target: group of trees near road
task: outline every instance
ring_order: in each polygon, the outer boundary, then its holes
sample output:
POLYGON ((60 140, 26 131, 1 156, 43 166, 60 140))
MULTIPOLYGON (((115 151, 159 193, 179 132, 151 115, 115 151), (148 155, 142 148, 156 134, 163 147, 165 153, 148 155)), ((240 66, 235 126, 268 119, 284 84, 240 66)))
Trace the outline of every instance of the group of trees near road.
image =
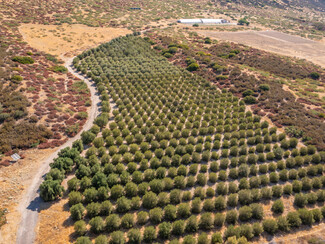
POLYGON ((152 49, 149 43, 136 35, 131 35, 117 39, 85 52, 73 60, 75 68, 92 79, 96 84, 102 100, 102 114, 96 119, 92 128, 82 134, 82 138, 74 143, 72 149, 68 148, 61 152, 51 165, 51 169, 41 187, 41 196, 46 200, 52 200, 62 195, 61 183, 67 173, 73 172, 74 177, 68 181, 69 201, 71 217, 76 221, 74 227, 78 236, 77 243, 90 243, 89 234, 97 236, 95 243, 128 243, 152 242, 191 243, 221 243, 225 240, 239 240, 244 243, 263 234, 274 234, 278 232, 285 232, 303 225, 311 225, 322 220, 325 215, 325 208, 315 208, 315 204, 325 202, 324 152, 318 152, 314 146, 297 147, 299 141, 295 138, 290 138, 247 110, 243 101, 226 91, 220 92, 215 85, 200 77, 173 65, 152 49), (284 202, 289 198, 293 198, 298 211, 284 212, 284 202), (266 218, 262 207, 265 202, 271 203, 274 218, 266 218), (79 155, 86 147, 85 158, 79 155), (306 210, 306 206, 314 206, 312 210, 306 210))

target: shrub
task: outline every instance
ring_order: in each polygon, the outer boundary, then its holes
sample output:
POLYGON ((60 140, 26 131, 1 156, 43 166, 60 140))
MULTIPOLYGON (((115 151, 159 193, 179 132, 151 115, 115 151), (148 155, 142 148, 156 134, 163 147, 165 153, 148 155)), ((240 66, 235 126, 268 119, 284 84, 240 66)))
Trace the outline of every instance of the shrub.
POLYGON ((160 223, 162 220, 163 216, 163 212, 161 208, 153 208, 155 209, 151 209, 149 212, 149 217, 152 222, 156 224, 160 223))
POLYGON ((236 194, 230 194, 227 199, 227 205, 230 207, 236 207, 238 203, 238 195, 236 194))
POLYGON ((187 68, 188 71, 195 71, 199 69, 200 67, 198 63, 194 62, 194 63, 189 64, 187 68))
POLYGON ((216 213, 214 219, 214 225, 217 227, 222 227, 224 225, 225 219, 225 215, 222 213, 216 213))
POLYGON ((248 206, 244 206, 240 208, 239 211, 239 219, 242 221, 246 221, 250 220, 250 219, 252 216, 252 209, 248 206))
POLYGON ((104 235, 99 235, 95 240, 95 244, 108 244, 108 240, 106 236, 104 235))
POLYGON ((251 96, 245 96, 247 97, 243 97, 245 98, 243 99, 246 104, 255 104, 257 102, 255 97, 251 96))
POLYGON ((69 193, 69 205, 71 206, 82 202, 82 194, 79 192, 73 191, 69 193))
POLYGON ((180 218, 185 218, 190 216, 191 212, 190 207, 188 203, 182 203, 178 206, 177 211, 177 217, 180 218))
POLYGON ((252 226, 252 230, 255 237, 256 235, 256 237, 262 234, 264 230, 263 229, 262 225, 259 223, 254 223, 252 226))
POLYGON ((125 242, 124 233, 121 231, 116 231, 111 234, 111 238, 109 243, 112 244, 124 244, 125 242))
POLYGON ((251 203, 252 199, 251 192, 248 190, 242 190, 238 192, 238 198, 239 202, 243 205, 247 205, 251 203))
POLYGON ((144 208, 150 209, 154 208, 157 204, 158 203, 158 199, 156 194, 152 192, 148 192, 143 196, 142 200, 142 204, 144 208))
POLYGON ((209 239, 207 234, 204 232, 199 235, 197 240, 197 244, 207 244, 209 243, 209 239))
POLYGON ((17 62, 23 64, 33 64, 34 62, 33 58, 26 56, 16 56, 12 58, 12 61, 17 62))
POLYGON ((278 227, 277 222, 273 219, 267 219, 263 221, 263 227, 264 231, 265 231, 272 235, 276 233, 278 229, 278 227))
POLYGON ((172 234, 176 235, 180 235, 184 234, 185 228, 185 221, 183 220, 178 220, 174 222, 173 221, 172 228, 172 234))
POLYGON ((50 70, 51 70, 58 73, 67 73, 67 71, 68 71, 66 67, 57 65, 50 68, 50 70))
POLYGON ((140 211, 137 215, 137 224, 142 225, 143 225, 147 222, 148 218, 148 213, 144 211, 140 211))
MULTIPOLYGON (((191 235, 186 235, 183 240, 182 244, 196 244, 196 242, 195 238, 191 235)), ((194 23, 193 27, 195 25, 194 23)))
POLYGON ((133 214, 130 214, 128 213, 124 215, 121 220, 121 225, 123 228, 127 228, 128 229, 133 227, 134 225, 134 218, 133 214))
POLYGON ((226 220, 227 224, 236 224, 238 217, 237 211, 235 210, 229 210, 231 211, 227 211, 226 216, 226 220))
POLYGON ((156 231, 154 227, 153 226, 149 226, 144 229, 143 236, 143 240, 148 243, 152 243, 157 237, 156 231))
POLYGON ((123 196, 124 197, 121 197, 117 200, 116 205, 116 211, 119 213, 124 213, 130 210, 131 208, 131 201, 123 196))
POLYGON ((320 78, 320 74, 316 72, 311 72, 309 75, 312 79, 317 80, 320 78))
POLYGON ((87 212, 87 216, 91 218, 99 215, 101 208, 101 204, 96 202, 96 203, 93 202, 91 203, 86 206, 87 212))
POLYGON ((306 206, 307 202, 307 198, 305 194, 299 193, 300 194, 296 194, 294 200, 294 205, 300 208, 302 208, 306 206))
POLYGON ((252 210, 252 218, 259 220, 262 220, 264 216, 263 208, 260 204, 256 203, 254 203, 250 205, 250 207, 252 210))
POLYGON ((309 211, 308 209, 302 208, 304 209, 299 209, 298 212, 299 216, 301 220, 302 224, 311 226, 314 222, 313 215, 312 211, 309 211))
POLYGON ((222 244, 223 242, 222 236, 220 232, 216 232, 218 233, 213 233, 211 237, 211 244, 222 244))
POLYGON ((187 219, 186 224, 185 231, 188 232, 196 232, 198 229, 197 217, 195 216, 191 216, 191 217, 187 219))
POLYGON ((278 228, 281 232, 282 231, 286 232, 290 230, 290 227, 288 222, 286 218, 282 216, 278 217, 277 220, 278 228))
POLYGON ((99 233, 103 231, 105 226, 103 219, 100 217, 98 216, 93 218, 89 221, 89 225, 92 227, 90 228, 93 233, 99 233))
POLYGON ((218 196, 215 200, 214 205, 215 209, 219 211, 221 211, 225 209, 226 207, 226 202, 224 197, 222 196, 218 196))
POLYGON ((92 244, 91 239, 90 241, 89 237, 79 237, 78 239, 77 237, 76 244, 92 244))
POLYGON ((176 218, 177 209, 176 206, 172 205, 167 205, 164 209, 164 219, 169 220, 175 220, 176 218))
POLYGON ((272 206, 271 209, 272 212, 278 214, 282 214, 284 210, 284 205, 282 201, 282 200, 279 199, 275 201, 272 206))
POLYGON ((322 220, 323 216, 320 210, 321 209, 312 209, 311 211, 313 215, 313 218, 315 222, 320 222, 322 220))
POLYGON ((119 216, 116 214, 112 214, 108 216, 105 221, 106 224, 106 228, 109 232, 114 231, 118 229, 119 229, 121 222, 119 216))
POLYGON ((86 234, 87 230, 87 229, 85 221, 81 220, 80 220, 76 222, 75 221, 74 228, 74 229, 76 233, 78 236, 82 236, 86 234))
POLYGON ((301 227, 299 226, 303 223, 302 222, 301 220, 298 212, 290 212, 288 213, 286 218, 291 229, 292 228, 296 228, 301 227))
POLYGON ((199 226, 201 229, 208 230, 212 228, 214 223, 212 215, 212 213, 203 213, 201 216, 199 223, 199 226))
POLYGON ((128 239, 128 243, 133 244, 140 244, 142 239, 141 237, 141 233, 139 229, 134 229, 136 228, 129 230, 128 235, 127 233, 128 239))
POLYGON ((70 209, 70 213, 73 220, 81 220, 83 218, 85 209, 83 205, 81 203, 77 203, 79 204, 73 205, 70 209))
POLYGON ((240 236, 247 238, 247 240, 250 240, 254 236, 252 227, 251 226, 247 224, 244 224, 240 226, 239 229, 240 236))
POLYGON ((62 195, 64 191, 64 187, 62 186, 61 185, 60 181, 56 180, 45 180, 40 186, 40 194, 41 198, 45 201, 52 201, 62 196, 62 195))
POLYGON ((158 227, 158 234, 160 238, 165 239, 169 239, 169 238, 171 234, 171 230, 172 226, 171 223, 167 222, 165 222, 161 223, 158 227))

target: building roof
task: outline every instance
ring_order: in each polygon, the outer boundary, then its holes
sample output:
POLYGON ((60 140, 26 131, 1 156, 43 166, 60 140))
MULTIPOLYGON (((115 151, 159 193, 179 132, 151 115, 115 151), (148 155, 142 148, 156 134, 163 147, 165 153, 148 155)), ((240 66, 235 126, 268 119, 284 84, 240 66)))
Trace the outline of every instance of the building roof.
POLYGON ((16 153, 15 152, 12 156, 11 154, 11 158, 15 161, 17 161, 22 158, 16 153))
POLYGON ((210 24, 219 23, 217 24, 224 23, 228 23, 228 21, 224 19, 180 19, 176 22, 187 24, 193 24, 197 23, 198 24, 210 24))
POLYGON ((223 20, 224 19, 201 19, 202 23, 221 23, 223 20))

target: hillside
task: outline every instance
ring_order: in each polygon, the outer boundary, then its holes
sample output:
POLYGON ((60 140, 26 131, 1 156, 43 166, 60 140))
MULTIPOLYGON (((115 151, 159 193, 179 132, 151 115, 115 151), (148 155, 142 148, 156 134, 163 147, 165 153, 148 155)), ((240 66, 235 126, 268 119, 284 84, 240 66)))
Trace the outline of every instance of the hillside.
POLYGON ((112 0, 29 0, 0 0, 0 186, 0 243, 30 244, 35 243, 117 244, 132 243, 210 244, 215 243, 315 243, 324 238, 325 218, 325 71, 324 66, 325 44, 325 2, 315 0, 278 0, 272 1, 240 0, 150 0, 146 1, 112 0), (181 18, 227 19, 231 24, 184 24, 177 22, 181 18), (22 158, 14 162, 10 156, 17 152, 22 158))

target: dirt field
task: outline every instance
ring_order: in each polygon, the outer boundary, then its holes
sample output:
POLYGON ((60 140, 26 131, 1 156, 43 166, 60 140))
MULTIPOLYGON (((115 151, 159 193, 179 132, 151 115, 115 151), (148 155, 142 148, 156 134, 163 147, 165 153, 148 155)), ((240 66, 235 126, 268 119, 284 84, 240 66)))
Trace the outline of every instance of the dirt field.
POLYGON ((202 31, 201 31, 196 31, 200 34, 221 40, 230 41, 237 43, 243 44, 268 51, 278 53, 278 54, 296 57, 308 60, 325 67, 325 44, 302 38, 282 33, 275 31, 253 31, 231 32, 202 31))
POLYGON ((0 208, 7 208, 9 212, 6 216, 8 223, 1 228, 0 235, 0 243, 15 243, 16 235, 17 228, 20 221, 20 215, 18 211, 17 212, 17 207, 26 189, 32 180, 39 167, 44 159, 51 155, 55 149, 46 149, 44 150, 32 149, 25 152, 25 158, 10 166, 0 168, 0 208))
POLYGON ((90 27, 78 24, 74 25, 70 25, 66 24, 58 26, 59 25, 50 25, 28 24, 22 24, 19 29, 25 40, 32 47, 50 54, 59 56, 65 54, 65 56, 70 57, 75 56, 75 54, 104 42, 108 41, 119 36, 131 33, 129 30, 122 28, 100 28, 90 27))

